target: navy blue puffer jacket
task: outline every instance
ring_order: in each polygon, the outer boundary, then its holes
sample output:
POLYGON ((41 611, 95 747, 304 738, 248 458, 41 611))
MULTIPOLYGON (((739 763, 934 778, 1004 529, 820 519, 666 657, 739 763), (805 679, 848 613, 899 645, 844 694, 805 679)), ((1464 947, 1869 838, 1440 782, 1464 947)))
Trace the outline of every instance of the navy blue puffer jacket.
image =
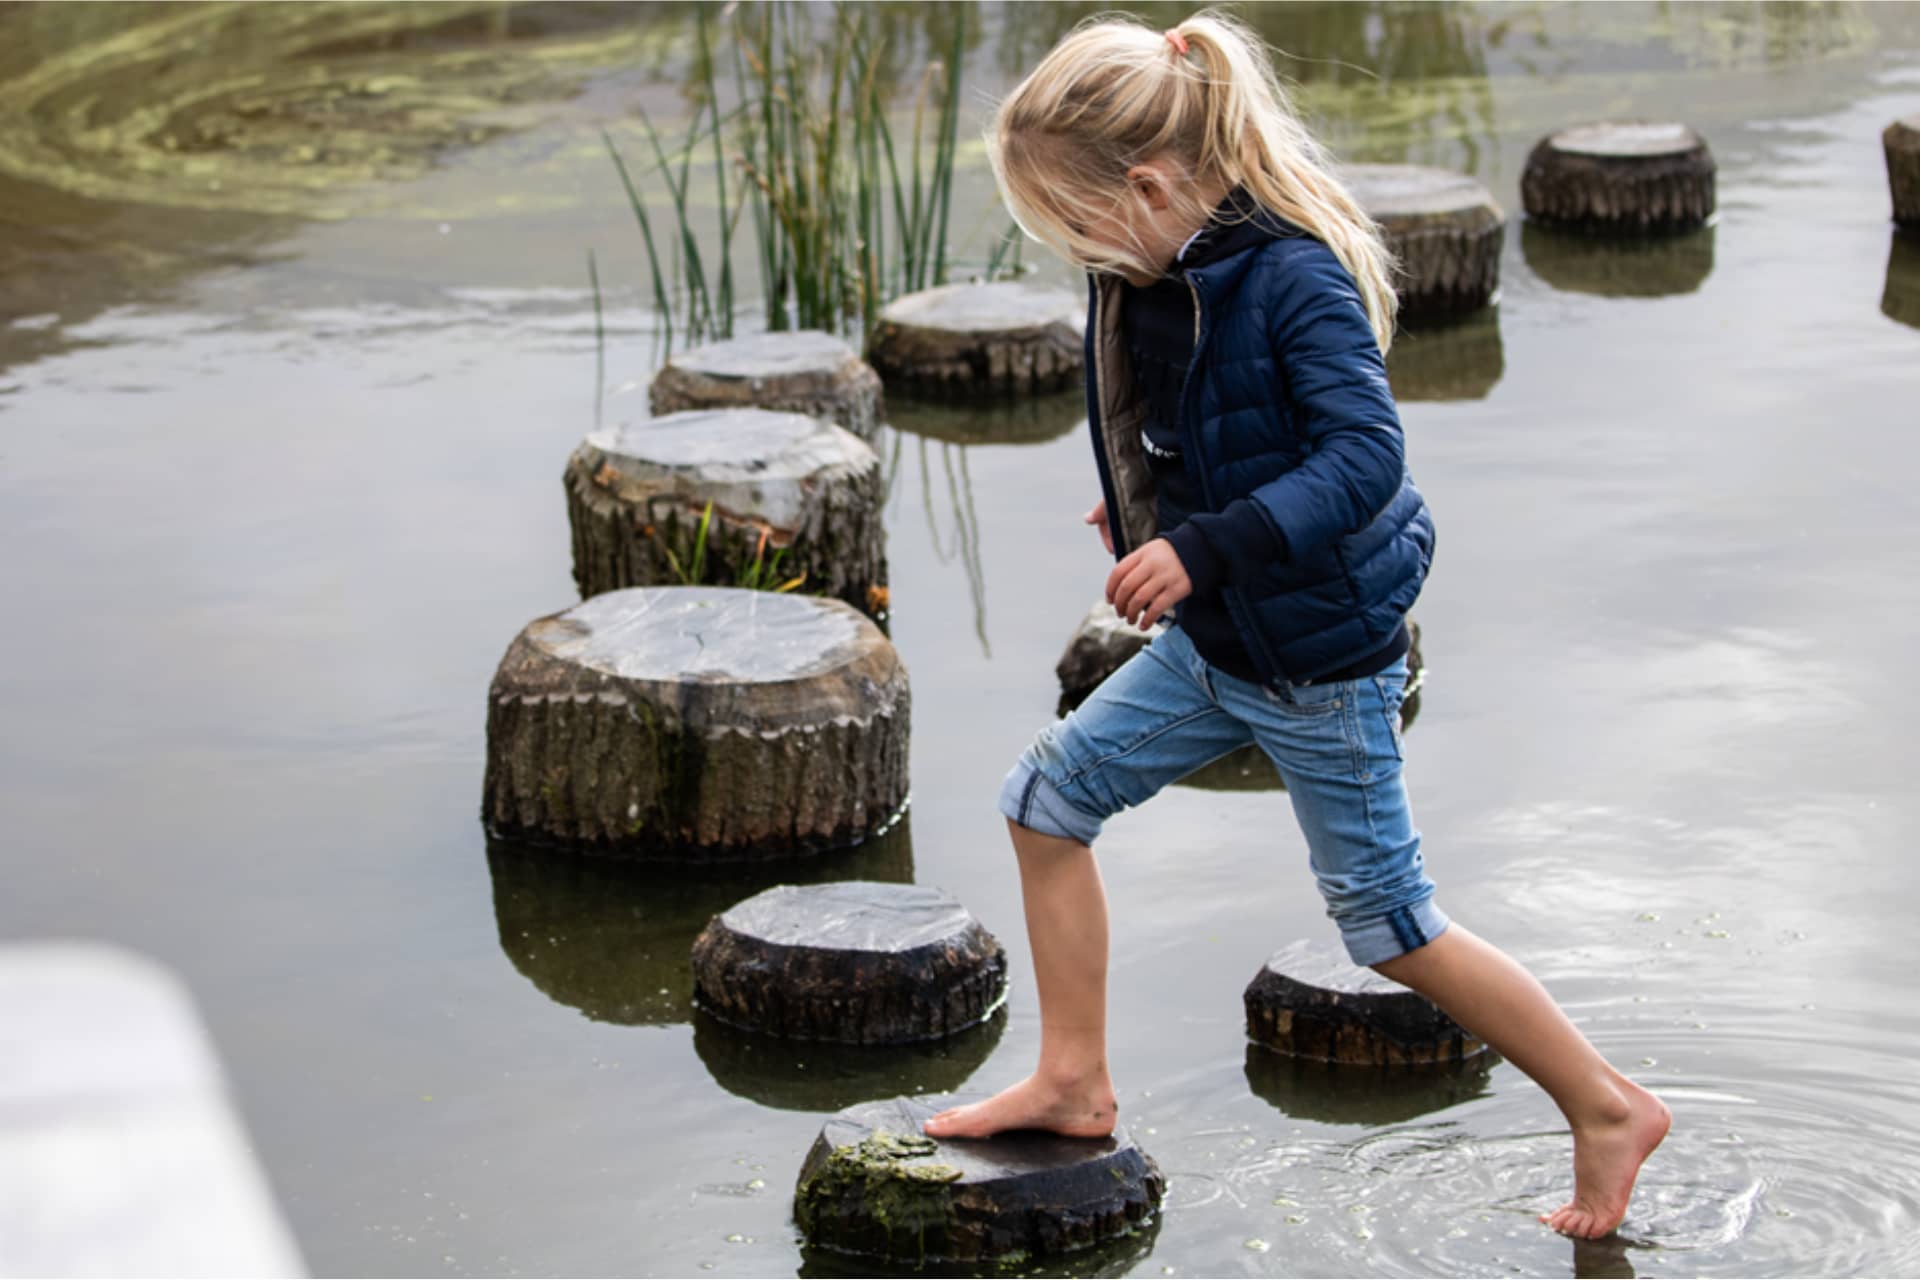
MULTIPOLYGON (((1224 601, 1248 655, 1270 683, 1305 683, 1387 646, 1423 584, 1435 544, 1432 520, 1404 465, 1403 435, 1382 358, 1353 279, 1324 243, 1296 229, 1294 233, 1183 273, 1195 300, 1196 349, 1179 410, 1178 427, 1188 465, 1210 511, 1227 515, 1208 524, 1207 541, 1225 563, 1224 601)), ((1117 560, 1157 535, 1153 480, 1139 439, 1146 406, 1135 388, 1120 324, 1120 279, 1094 275, 1086 336, 1089 419, 1117 560)))

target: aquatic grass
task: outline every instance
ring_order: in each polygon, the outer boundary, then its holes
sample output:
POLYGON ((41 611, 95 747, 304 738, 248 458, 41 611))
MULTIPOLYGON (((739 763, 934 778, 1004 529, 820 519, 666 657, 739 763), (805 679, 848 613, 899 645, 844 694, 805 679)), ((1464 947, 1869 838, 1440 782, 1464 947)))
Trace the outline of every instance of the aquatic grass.
POLYGON ((596 367, 594 422, 596 430, 601 426, 604 388, 605 384, 605 339, 601 290, 594 251, 590 248, 587 254, 587 261, 594 302, 596 367))
POLYGON ((653 531, 672 572, 681 585, 725 585, 751 590, 784 593, 795 591, 806 582, 806 571, 786 579, 781 577, 781 567, 789 548, 775 548, 769 558, 767 551, 773 530, 770 525, 760 524, 751 559, 733 573, 731 582, 725 581, 720 558, 709 554, 712 543, 714 502, 709 500, 705 505, 689 547, 676 550, 670 541, 653 531))

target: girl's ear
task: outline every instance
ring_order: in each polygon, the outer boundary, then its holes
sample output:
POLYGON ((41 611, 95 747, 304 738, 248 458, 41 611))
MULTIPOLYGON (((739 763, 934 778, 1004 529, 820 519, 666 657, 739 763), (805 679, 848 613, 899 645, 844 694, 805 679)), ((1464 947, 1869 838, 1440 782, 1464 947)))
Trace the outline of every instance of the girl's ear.
POLYGON ((1157 165, 1150 161, 1132 166, 1126 173, 1127 180, 1135 194, 1154 212, 1163 212, 1171 206, 1172 192, 1168 175, 1157 165))

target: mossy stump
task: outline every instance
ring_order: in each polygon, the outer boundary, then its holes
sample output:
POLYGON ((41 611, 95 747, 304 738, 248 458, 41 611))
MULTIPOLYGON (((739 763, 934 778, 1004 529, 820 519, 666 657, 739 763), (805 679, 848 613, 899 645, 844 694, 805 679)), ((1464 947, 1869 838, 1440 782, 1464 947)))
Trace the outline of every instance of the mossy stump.
POLYGON ((572 534, 574 579, 583 598, 619 588, 688 583, 698 567, 698 583, 726 585, 781 584, 800 577, 798 591, 841 599, 880 621, 887 613, 887 569, 881 508, 884 498, 880 459, 864 441, 826 419, 758 409, 690 410, 591 432, 575 450, 563 474, 572 534), (699 531, 708 502, 713 506, 703 552, 699 531))
POLYGON ((1273 955, 1243 994, 1249 1038, 1256 1044, 1292 1057, 1363 1066, 1416 1066, 1466 1061, 1487 1049, 1425 997, 1366 969, 1356 967, 1331 946, 1301 941, 1273 955))
POLYGON ((868 619, 840 601, 725 588, 669 587, 613 591, 530 623, 509 646, 489 689, 483 819, 496 836, 596 853, 673 862, 755 861, 852 844, 887 828, 907 801, 910 696, 906 671, 892 645, 868 619))
POLYGON ((1401 164, 1352 165, 1342 171, 1356 199, 1378 224, 1399 265, 1398 287, 1402 314, 1411 319, 1460 314, 1486 307, 1498 289, 1500 256, 1506 217, 1489 190, 1473 178, 1433 167, 1401 164))
POLYGON ((1004 1000, 1008 985, 1004 948, 955 899, 936 888, 866 881, 846 881, 808 886, 780 885, 753 896, 715 916, 695 940, 691 950, 697 1007, 736 1027, 788 1038, 871 1045, 894 1045, 942 1038, 981 1024, 1004 1000))
POLYGON ((1563 228, 1604 235, 1668 234, 1703 226, 1715 209, 1715 163, 1705 141, 1687 125, 1670 122, 1624 121, 1586 123, 1561 129, 1538 142, 1529 156, 1521 180, 1523 206, 1528 216, 1563 228))
POLYGON ((1894 220, 1904 226, 1920 228, 1920 112, 1892 122, 1883 133, 1882 138, 1892 199, 1894 220))
POLYGON ((940 1263, 1029 1265, 1092 1249, 1150 1228, 1161 1206, 1166 1182, 1158 1168, 1121 1127, 1104 1139, 1071 1138, 1038 1131, 1017 1131, 977 1140, 937 1140, 924 1136, 921 1125, 946 1103, 899 1098, 860 1104, 830 1118, 805 1158, 796 1189, 794 1219, 812 1246, 857 1257, 894 1269, 940 1263))
POLYGON ((949 285, 902 296, 882 308, 867 356, 886 384, 918 395, 982 399, 1011 394, 1031 394, 1067 389, 1080 383, 1083 364, 1084 305, 1073 293, 1019 282, 949 285))
POLYGON ((874 439, 882 414, 882 387, 878 374, 838 337, 816 330, 765 333, 714 343, 670 356, 650 385, 649 406, 655 417, 692 409, 755 408, 795 412, 832 421, 867 441, 874 439))

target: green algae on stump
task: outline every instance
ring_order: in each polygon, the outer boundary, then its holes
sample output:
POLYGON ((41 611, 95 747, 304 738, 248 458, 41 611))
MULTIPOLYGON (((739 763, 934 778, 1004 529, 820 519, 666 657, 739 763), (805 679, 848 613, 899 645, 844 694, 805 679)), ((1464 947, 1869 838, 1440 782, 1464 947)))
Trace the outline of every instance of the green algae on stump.
POLYGON ((1520 186, 1527 216, 1570 229, 1609 235, 1666 234, 1703 226, 1715 209, 1715 162, 1704 140, 1687 125, 1670 122, 1620 121, 1581 124, 1562 129, 1541 140, 1529 155, 1520 186))
POLYGON ((984 399, 1007 393, 1028 394, 1062 390, 1080 384, 1083 365, 1084 306, 1076 295, 1059 289, 1018 282, 948 285, 899 297, 881 310, 867 356, 887 384, 925 393, 984 399))
POLYGON ((881 417, 881 382, 876 372, 839 338, 817 330, 763 333, 714 343, 669 356, 649 387, 650 411, 657 416, 693 409, 750 408, 793 412, 833 421, 864 440, 873 440, 881 417))
POLYGON ((1425 997, 1366 969, 1355 966, 1333 945, 1300 941, 1274 954, 1243 993, 1248 1035, 1253 1042, 1286 1055, 1352 1065, 1401 1066, 1464 1061, 1487 1049, 1425 997))
POLYGON ((1069 1138, 1037 1131, 1018 1131, 984 1139, 929 1139, 922 1131, 925 1120, 948 1103, 897 1097, 849 1108, 828 1121, 804 1161, 796 1190, 794 1219, 812 1246, 896 1266, 920 1267, 930 1263, 1012 1264, 1053 1259, 1121 1239, 1150 1226, 1161 1206, 1165 1182, 1158 1168, 1121 1127, 1104 1139, 1069 1138))
POLYGON ((491 834, 596 853, 679 862, 759 860, 855 843, 888 827, 907 801, 910 698, 907 673, 891 643, 863 616, 840 601, 726 588, 658 587, 610 592, 530 623, 508 647, 489 691, 483 815, 491 834))
POLYGON ((1488 305, 1499 286, 1499 262, 1506 217, 1489 190, 1474 178, 1434 167, 1402 164, 1348 165, 1341 173, 1364 211, 1378 223, 1397 264, 1397 287, 1403 316, 1414 317, 1466 313, 1488 305))
POLYGON ((1002 946, 951 895, 927 886, 845 881, 811 886, 781 885, 754 895, 714 917, 692 944, 692 964, 699 1008, 736 1027, 794 1039, 877 1045, 932 1040, 981 1024, 1005 1000, 1008 966, 1002 946))
POLYGON ((876 618, 885 616, 887 573, 880 459, 863 440, 825 419, 757 409, 687 410, 592 432, 571 455, 564 477, 572 535, 574 578, 583 598, 624 587, 676 584, 693 573, 698 532, 709 502, 713 511, 704 551, 703 583, 743 584, 757 558, 764 567, 783 551, 773 582, 805 574, 799 590, 835 597, 876 618))

